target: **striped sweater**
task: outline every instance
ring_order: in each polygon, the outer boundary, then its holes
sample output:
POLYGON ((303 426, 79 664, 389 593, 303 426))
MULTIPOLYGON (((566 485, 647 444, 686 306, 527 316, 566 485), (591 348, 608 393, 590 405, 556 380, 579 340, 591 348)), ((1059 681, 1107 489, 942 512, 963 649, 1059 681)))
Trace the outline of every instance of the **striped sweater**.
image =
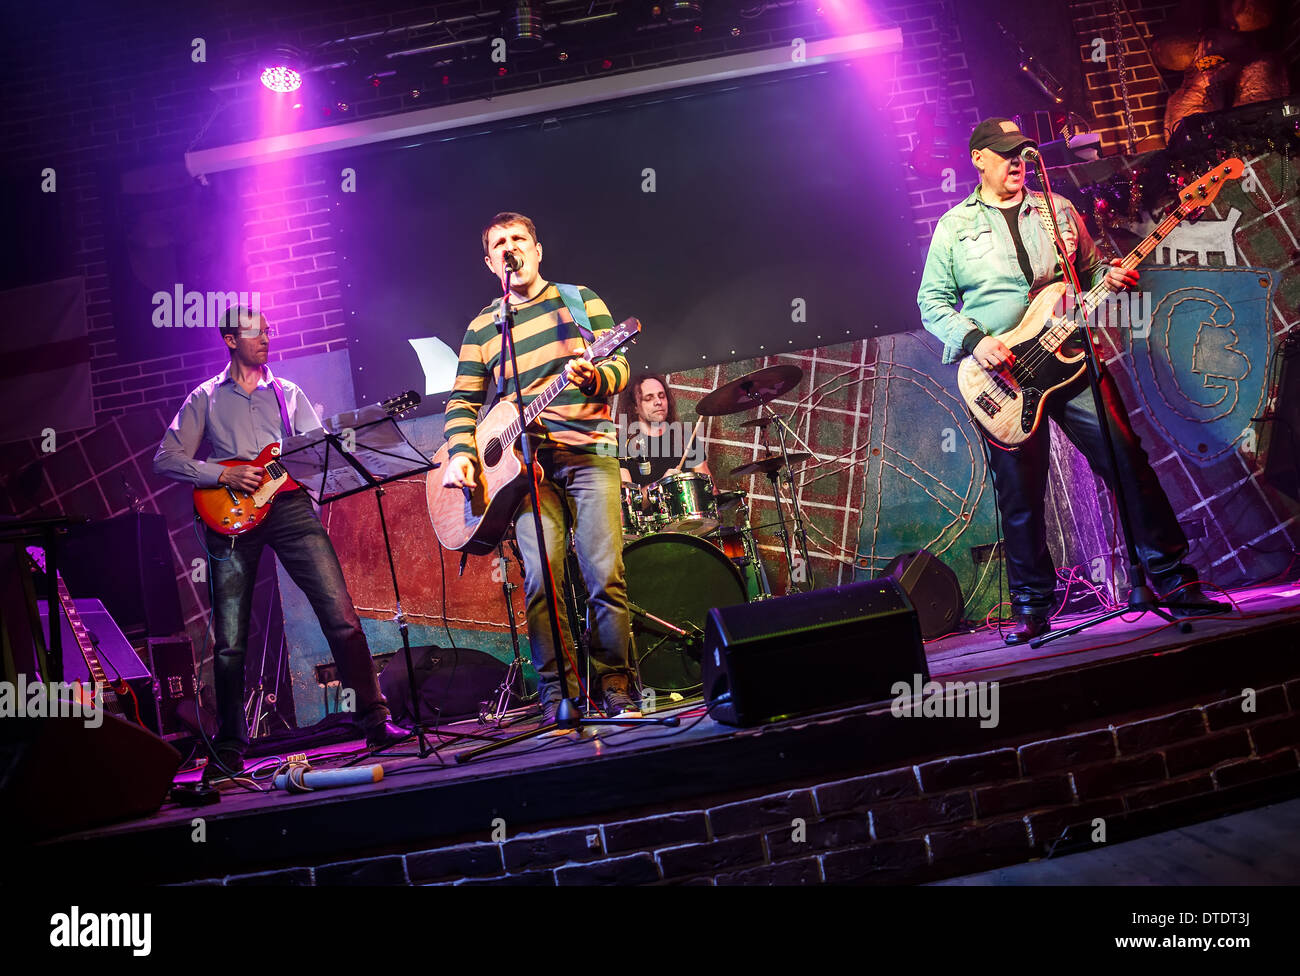
MULTIPOLYGON (((586 346, 555 284, 551 283, 535 298, 514 308, 514 333, 515 349, 526 406, 560 372, 571 358, 584 354, 586 346)), ((543 412, 530 429, 543 437, 542 447, 561 445, 580 452, 617 454, 616 431, 606 399, 622 391, 629 380, 629 367, 624 355, 615 355, 598 363, 596 389, 589 397, 570 384, 543 412)), ((470 322, 461 348, 455 384, 445 412, 445 430, 451 458, 463 454, 478 460, 475 438, 478 415, 490 388, 495 389, 501 367, 501 336, 493 316, 494 306, 486 307, 470 322)), ((579 288, 592 331, 596 335, 613 328, 615 323, 603 301, 587 287, 579 288)), ((506 399, 514 401, 514 380, 507 378, 506 399)))

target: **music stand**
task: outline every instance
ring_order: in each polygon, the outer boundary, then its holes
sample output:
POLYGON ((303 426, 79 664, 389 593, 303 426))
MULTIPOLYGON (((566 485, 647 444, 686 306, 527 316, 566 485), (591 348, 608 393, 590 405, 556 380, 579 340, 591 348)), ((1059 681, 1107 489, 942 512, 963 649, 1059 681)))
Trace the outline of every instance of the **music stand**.
MULTIPOLYGON (((417 753, 383 753, 389 755, 426 757, 437 750, 425 740, 426 730, 441 739, 448 734, 426 729, 420 714, 406 615, 403 610, 383 504, 384 484, 429 471, 437 465, 408 441, 396 424, 395 411, 390 406, 374 404, 327 419, 325 428, 288 438, 282 446, 279 461, 298 484, 321 506, 367 490, 374 490, 395 599, 395 616, 402 639, 414 723, 411 734, 401 740, 417 738, 417 753)), ((406 409, 420 402, 417 394, 409 393, 403 397, 414 400, 406 409)), ((455 734, 452 738, 483 737, 455 734)), ((380 754, 381 750, 373 750, 367 756, 380 754)))

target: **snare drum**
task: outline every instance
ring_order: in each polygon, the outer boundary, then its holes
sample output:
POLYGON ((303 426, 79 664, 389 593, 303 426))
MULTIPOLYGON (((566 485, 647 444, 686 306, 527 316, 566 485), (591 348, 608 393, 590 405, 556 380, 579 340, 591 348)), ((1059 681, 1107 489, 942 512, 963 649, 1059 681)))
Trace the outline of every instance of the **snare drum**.
POLYGON ((712 491, 712 482, 707 476, 690 471, 662 478, 647 489, 653 511, 653 520, 658 530, 704 536, 719 526, 717 507, 712 491))

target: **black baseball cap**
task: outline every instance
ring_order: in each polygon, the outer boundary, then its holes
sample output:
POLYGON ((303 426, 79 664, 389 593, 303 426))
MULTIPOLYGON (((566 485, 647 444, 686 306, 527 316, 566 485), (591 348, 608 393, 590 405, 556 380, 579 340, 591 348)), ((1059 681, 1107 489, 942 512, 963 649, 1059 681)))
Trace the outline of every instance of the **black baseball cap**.
POLYGON ((1021 132, 1015 122, 1009 119, 996 117, 983 120, 975 128, 971 136, 969 147, 971 151, 987 148, 999 153, 1009 153, 1028 145, 1037 146, 1037 142, 1021 132))

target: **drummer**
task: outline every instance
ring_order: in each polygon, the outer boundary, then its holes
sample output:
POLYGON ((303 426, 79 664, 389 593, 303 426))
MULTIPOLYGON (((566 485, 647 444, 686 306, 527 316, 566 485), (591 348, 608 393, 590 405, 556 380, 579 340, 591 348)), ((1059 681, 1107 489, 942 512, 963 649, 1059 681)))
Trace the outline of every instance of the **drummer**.
POLYGON ((622 460, 621 475, 623 481, 645 486, 686 470, 712 479, 707 463, 703 439, 697 435, 683 464, 683 459, 695 425, 678 422, 674 399, 662 376, 647 374, 632 380, 620 395, 618 414, 629 419, 626 442, 626 457, 622 460))

